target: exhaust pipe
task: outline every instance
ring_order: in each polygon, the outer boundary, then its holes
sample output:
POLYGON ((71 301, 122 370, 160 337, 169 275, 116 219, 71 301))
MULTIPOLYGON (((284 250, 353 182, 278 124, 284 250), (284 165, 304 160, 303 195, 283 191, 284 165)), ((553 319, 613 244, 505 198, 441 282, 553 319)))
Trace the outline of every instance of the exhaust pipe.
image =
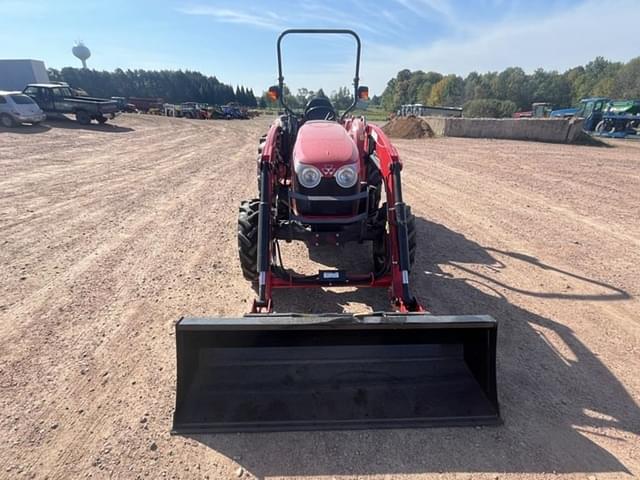
POLYGON ((449 426, 492 425, 501 423, 496 387, 496 350, 497 322, 489 316, 445 316, 388 313, 363 316, 331 315, 254 314, 239 318, 181 318, 176 325, 177 359, 177 392, 172 434, 199 433, 449 426))

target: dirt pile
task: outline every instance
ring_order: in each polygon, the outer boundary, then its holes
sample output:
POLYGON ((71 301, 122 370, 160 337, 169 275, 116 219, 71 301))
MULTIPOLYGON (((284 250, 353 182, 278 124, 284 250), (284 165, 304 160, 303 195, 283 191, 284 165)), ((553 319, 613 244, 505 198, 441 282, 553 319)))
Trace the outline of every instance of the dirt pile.
POLYGON ((582 130, 570 143, 577 145, 587 146, 602 147, 610 147, 613 145, 610 145, 600 139, 593 137, 587 133, 582 130))
POLYGON ((413 116, 407 117, 395 117, 382 127, 382 129, 389 137, 407 139, 430 138, 434 136, 434 132, 426 121, 421 118, 413 116))

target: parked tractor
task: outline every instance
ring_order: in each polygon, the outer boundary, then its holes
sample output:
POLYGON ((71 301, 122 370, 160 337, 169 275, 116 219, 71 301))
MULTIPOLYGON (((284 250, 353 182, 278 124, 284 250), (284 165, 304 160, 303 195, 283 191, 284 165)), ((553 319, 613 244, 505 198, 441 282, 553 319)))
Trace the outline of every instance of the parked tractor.
POLYGON ((185 118, 194 119, 205 119, 207 116, 206 110, 201 104, 194 102, 183 102, 180 107, 181 116, 185 118))
POLYGON ((610 101, 603 109, 601 115, 593 113, 593 120, 590 125, 597 121, 594 130, 598 135, 617 137, 625 137, 629 135, 638 135, 640 131, 640 100, 620 100, 616 101, 610 101))
POLYGON ((640 100, 614 100, 604 97, 592 97, 581 100, 579 105, 575 108, 556 110, 551 113, 552 117, 570 118, 575 117, 583 119, 583 130, 601 136, 624 138, 630 135, 638 135, 640 130, 640 100))
POLYGON ((495 375, 497 322, 486 315, 440 316, 428 314, 411 290, 411 274, 418 248, 424 251, 429 247, 418 236, 415 217, 403 196, 402 165, 398 152, 378 126, 350 114, 360 100, 368 99, 368 88, 359 84, 361 41, 352 30, 319 30, 297 29, 284 31, 277 39, 278 85, 269 88, 271 98, 278 101, 284 112, 259 141, 257 164, 258 189, 255 196, 240 203, 237 227, 240 270, 257 294, 249 314, 239 318, 181 318, 176 325, 177 359, 177 386, 173 433, 401 427, 495 424, 500 422, 495 375), (283 37, 311 34, 347 35, 355 40, 356 52, 353 103, 341 113, 324 96, 311 99, 302 111, 296 111, 285 101, 281 45, 283 37), (296 296, 299 289, 335 287, 380 288, 389 292, 390 311, 358 314, 277 312, 272 293, 278 288, 296 296), (321 246, 333 248, 337 260, 344 252, 341 245, 354 242, 371 251, 370 260, 356 273, 339 268, 321 269, 313 275, 298 273, 287 267, 279 244, 285 242, 303 242, 311 253, 321 246))
POLYGON ((247 109, 238 105, 230 104, 222 106, 223 113, 226 119, 248 119, 249 117, 247 111, 247 109))

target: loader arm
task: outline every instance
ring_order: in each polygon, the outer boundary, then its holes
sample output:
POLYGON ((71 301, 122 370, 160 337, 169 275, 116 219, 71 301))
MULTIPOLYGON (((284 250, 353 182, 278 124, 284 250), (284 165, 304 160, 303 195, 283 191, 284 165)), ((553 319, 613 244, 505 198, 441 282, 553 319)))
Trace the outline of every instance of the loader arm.
POLYGON ((272 250, 272 235, 273 231, 272 218, 272 197, 275 186, 275 178, 274 173, 277 167, 275 162, 276 154, 276 140, 282 128, 277 125, 273 125, 268 132, 265 144, 258 160, 258 179, 260 199, 259 211, 257 257, 258 275, 258 298, 254 300, 252 312, 272 312, 272 300, 271 295, 273 278, 271 268, 272 250))
POLYGON ((425 310, 411 293, 409 285, 409 250, 406 206, 403 200, 401 178, 402 165, 397 151, 380 128, 374 125, 368 125, 366 151, 371 151, 370 156, 381 172, 383 179, 387 201, 390 245, 392 262, 391 269, 392 282, 391 287, 391 293, 392 303, 398 312, 421 312, 425 310))

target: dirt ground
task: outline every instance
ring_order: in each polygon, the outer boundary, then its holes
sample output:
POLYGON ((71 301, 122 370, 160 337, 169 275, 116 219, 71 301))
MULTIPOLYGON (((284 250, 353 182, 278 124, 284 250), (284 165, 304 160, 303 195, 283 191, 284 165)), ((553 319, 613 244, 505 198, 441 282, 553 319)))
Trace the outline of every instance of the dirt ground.
MULTIPOLYGON (((235 222, 239 201, 255 195, 254 159, 258 136, 266 130, 267 118, 244 121, 196 121, 132 115, 118 118, 113 126, 81 128, 70 122, 53 122, 48 126, 0 132, 0 478, 210 478, 423 478, 454 479, 537 478, 618 479, 640 475, 640 143, 620 141, 610 148, 454 138, 395 141, 405 162, 405 198, 418 218, 419 251, 412 276, 415 293, 436 314, 487 313, 499 320, 498 382, 504 425, 494 428, 416 429, 300 433, 170 436, 175 387, 174 322, 182 315, 240 315, 248 311, 253 292, 241 276, 236 253, 235 222)), ((274 298, 279 311, 359 311, 388 308, 384 291, 341 291, 289 296, 281 292, 274 298)), ((304 266, 305 248, 288 248, 287 264, 304 266)))

